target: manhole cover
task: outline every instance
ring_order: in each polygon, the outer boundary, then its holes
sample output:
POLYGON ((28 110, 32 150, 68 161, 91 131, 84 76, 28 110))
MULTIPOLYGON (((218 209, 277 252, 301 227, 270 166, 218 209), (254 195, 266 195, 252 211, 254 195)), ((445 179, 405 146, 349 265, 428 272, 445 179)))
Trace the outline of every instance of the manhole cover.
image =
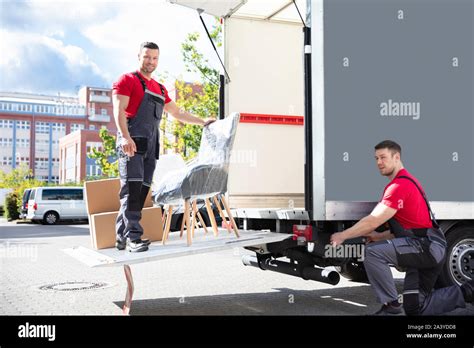
POLYGON ((94 290, 108 287, 112 286, 110 284, 101 282, 63 282, 61 283, 56 283, 39 286, 38 290, 55 291, 64 291, 68 292, 75 291, 94 290))

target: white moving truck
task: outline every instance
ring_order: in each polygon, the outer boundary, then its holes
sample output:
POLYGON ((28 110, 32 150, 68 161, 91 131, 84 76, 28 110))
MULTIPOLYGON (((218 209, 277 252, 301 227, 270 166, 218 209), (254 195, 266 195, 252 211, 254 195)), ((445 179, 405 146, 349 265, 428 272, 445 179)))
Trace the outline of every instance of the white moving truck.
MULTIPOLYGON (((225 115, 236 110, 242 114, 242 122, 238 130, 228 184, 230 203, 243 228, 268 228, 284 233, 292 233, 295 223, 310 226, 293 238, 253 248, 257 256, 244 259, 244 264, 335 284, 337 277, 323 271, 324 266, 338 266, 342 275, 355 280, 364 280, 365 274, 362 263, 354 258, 327 256, 327 246, 331 233, 347 228, 369 213, 378 201, 387 182, 378 172, 373 159, 374 145, 385 139, 395 140, 403 147, 403 163, 422 183, 448 242, 446 265, 438 282, 439 286, 463 282, 474 277, 474 232, 473 53, 473 2, 469 0, 430 1, 328 0, 295 1, 301 13, 301 19, 292 0, 256 1, 251 0, 193 1, 170 1, 224 18, 224 63, 229 76, 225 86, 225 115)), ((361 238, 349 242, 363 244, 361 238)))

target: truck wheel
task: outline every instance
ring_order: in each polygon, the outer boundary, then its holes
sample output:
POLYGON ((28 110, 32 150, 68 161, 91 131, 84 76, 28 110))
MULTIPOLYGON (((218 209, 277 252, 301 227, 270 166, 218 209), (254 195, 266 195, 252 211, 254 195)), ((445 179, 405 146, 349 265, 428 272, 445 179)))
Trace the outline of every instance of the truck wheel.
POLYGON ((344 277, 352 281, 359 282, 368 283, 368 280, 366 272, 364 267, 362 263, 351 261, 339 267, 340 269, 340 274, 344 277))
POLYGON ((59 220, 59 216, 57 212, 51 211, 49 211, 44 215, 43 220, 43 224, 52 225, 56 224, 59 220))
POLYGON ((459 285, 471 279, 474 279, 474 226, 464 226, 456 227, 446 235, 447 247, 446 259, 445 264, 439 277, 437 282, 436 287, 443 287, 450 286, 455 284, 459 285))

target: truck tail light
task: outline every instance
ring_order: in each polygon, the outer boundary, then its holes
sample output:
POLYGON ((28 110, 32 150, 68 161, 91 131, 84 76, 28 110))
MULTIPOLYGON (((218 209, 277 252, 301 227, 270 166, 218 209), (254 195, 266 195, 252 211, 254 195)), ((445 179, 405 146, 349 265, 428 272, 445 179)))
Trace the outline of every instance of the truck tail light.
POLYGON ((25 204, 25 208, 27 211, 28 207, 28 203, 25 204))
POLYGON ((33 210, 37 210, 37 203, 34 203, 33 208, 33 210))
POLYGON ((296 240, 308 242, 313 240, 312 230, 312 226, 310 225, 293 225, 293 240, 296 240))

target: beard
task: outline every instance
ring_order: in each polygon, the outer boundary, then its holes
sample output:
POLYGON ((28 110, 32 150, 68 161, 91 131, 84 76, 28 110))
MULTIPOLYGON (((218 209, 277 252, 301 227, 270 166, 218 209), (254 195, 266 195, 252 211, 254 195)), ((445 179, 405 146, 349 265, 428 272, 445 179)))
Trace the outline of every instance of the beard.
POLYGON ((394 169, 390 170, 392 171, 386 172, 381 172, 381 175, 389 177, 390 176, 394 173, 394 169))
POLYGON ((151 74, 152 73, 156 70, 156 67, 152 66, 142 66, 141 69, 143 72, 151 74))

